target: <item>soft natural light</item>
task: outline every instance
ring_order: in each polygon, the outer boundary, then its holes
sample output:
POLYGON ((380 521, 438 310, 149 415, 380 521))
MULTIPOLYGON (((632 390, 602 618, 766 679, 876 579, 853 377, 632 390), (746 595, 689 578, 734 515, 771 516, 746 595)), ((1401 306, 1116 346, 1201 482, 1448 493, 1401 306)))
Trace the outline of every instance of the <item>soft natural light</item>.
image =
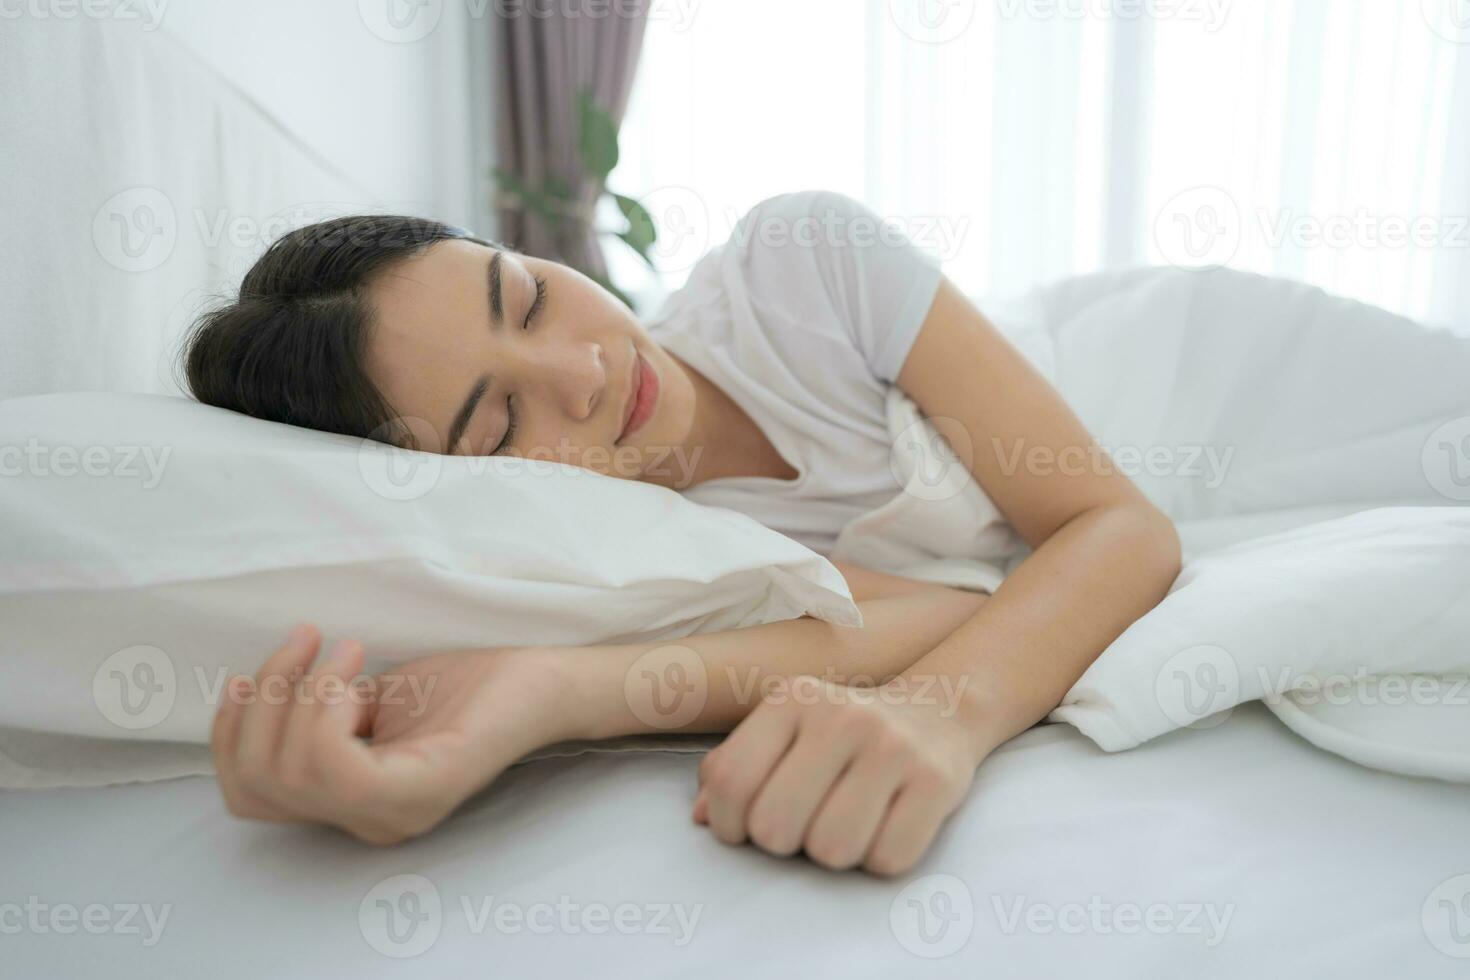
POLYGON ((1066 275, 1139 264, 1228 265, 1307 281, 1420 318, 1470 330, 1470 137, 1449 127, 1470 110, 1470 30, 1454 0, 1192 0, 1131 5, 1144 15, 1123 16, 1102 0, 744 0, 687 7, 656 3, 623 136, 623 158, 610 183, 621 192, 644 196, 666 235, 657 255, 662 275, 652 283, 630 254, 613 254, 613 273, 652 294, 679 285, 702 250, 723 240, 745 210, 771 193, 822 186, 854 195, 903 228, 970 292, 1011 291, 1066 275))

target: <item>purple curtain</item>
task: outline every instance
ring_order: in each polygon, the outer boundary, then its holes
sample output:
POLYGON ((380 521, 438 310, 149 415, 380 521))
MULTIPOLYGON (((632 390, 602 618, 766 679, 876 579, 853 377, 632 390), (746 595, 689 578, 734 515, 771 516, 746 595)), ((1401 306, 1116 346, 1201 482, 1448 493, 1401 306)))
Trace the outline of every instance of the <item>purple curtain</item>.
POLYGON ((605 260, 593 229, 593 212, 601 187, 581 177, 578 93, 586 88, 594 101, 620 125, 628 100, 647 21, 647 0, 527 0, 517 3, 491 5, 498 18, 495 98, 498 108, 496 143, 497 165, 533 189, 540 189, 548 174, 576 195, 577 206, 554 228, 501 188, 496 201, 501 241, 529 254, 561 261, 596 279, 607 279, 605 260))

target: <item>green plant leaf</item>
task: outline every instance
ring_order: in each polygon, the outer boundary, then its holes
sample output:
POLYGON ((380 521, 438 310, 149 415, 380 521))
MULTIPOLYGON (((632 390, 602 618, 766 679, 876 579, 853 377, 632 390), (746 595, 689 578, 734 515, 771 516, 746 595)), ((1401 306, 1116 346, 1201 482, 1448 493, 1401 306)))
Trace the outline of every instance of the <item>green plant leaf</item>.
POLYGON ((609 114, 594 102, 589 90, 583 89, 579 94, 579 146, 582 160, 589 176, 600 186, 617 164, 619 158, 618 139, 618 128, 609 114))
POLYGON ((554 228, 560 222, 560 216, 556 208, 552 205, 548 196, 529 187, 515 174, 497 167, 492 172, 494 179, 508 192, 519 198, 527 208, 554 228))
POLYGON ((617 233, 619 237, 652 266, 652 260, 649 253, 658 238, 657 228, 647 209, 637 200, 620 194, 612 193, 611 195, 629 224, 628 230, 617 233))
POLYGON ((572 201, 574 195, 568 186, 555 174, 547 173, 543 180, 543 190, 549 197, 563 201, 572 201))
POLYGON ((648 266, 651 270, 658 271, 650 255, 645 251, 639 248, 638 244, 630 240, 626 232, 619 231, 612 233, 618 238, 625 242, 648 266))

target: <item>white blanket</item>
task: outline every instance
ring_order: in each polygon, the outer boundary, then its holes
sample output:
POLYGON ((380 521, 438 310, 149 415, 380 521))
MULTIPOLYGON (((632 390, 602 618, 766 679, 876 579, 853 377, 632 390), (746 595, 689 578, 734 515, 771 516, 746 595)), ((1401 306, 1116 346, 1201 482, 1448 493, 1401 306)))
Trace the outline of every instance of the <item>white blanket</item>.
POLYGON ((1124 633, 1074 686, 1051 718, 1075 725, 1105 750, 1122 750, 1181 726, 1214 727, 1242 702, 1261 698, 1288 726, 1319 746, 1374 768, 1470 782, 1470 557, 1470 508, 1379 508, 1244 543, 1190 562, 1163 603, 1124 633))
MULTIPOLYGON (((1180 525, 1187 564, 1167 599, 1114 642, 1065 697, 1050 719, 1073 724, 1106 751, 1123 750, 1182 725, 1214 726, 1241 702, 1261 698, 1290 727, 1316 744, 1368 766, 1470 782, 1470 509, 1454 506, 1470 501, 1470 341, 1298 284, 1230 271, 1142 270, 1068 280, 1007 305, 980 304, 1054 382, 1115 461, 1180 525), (1270 537, 1252 536, 1231 525, 1269 527, 1270 537)), ((993 588, 1025 553, 1005 527, 1002 517, 905 396, 895 391, 888 408, 897 471, 909 479, 907 492, 845 530, 834 556, 956 585, 993 588)))

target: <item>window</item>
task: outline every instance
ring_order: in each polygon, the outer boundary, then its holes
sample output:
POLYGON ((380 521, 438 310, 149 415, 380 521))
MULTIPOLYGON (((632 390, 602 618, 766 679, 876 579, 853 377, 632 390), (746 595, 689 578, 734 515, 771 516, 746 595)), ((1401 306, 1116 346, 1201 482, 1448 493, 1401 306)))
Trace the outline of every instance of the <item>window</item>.
MULTIPOLYGON (((771 193, 815 187, 836 189, 863 200, 940 259, 949 275, 972 293, 1016 291, 1039 281, 1115 266, 1216 263, 1296 278, 1409 315, 1470 330, 1470 0, 749 0, 695 3, 655 0, 612 186, 646 198, 662 230, 659 288, 677 288, 700 253, 724 239, 744 210, 771 193)), ((614 272, 636 278, 636 258, 615 255, 614 272)))

